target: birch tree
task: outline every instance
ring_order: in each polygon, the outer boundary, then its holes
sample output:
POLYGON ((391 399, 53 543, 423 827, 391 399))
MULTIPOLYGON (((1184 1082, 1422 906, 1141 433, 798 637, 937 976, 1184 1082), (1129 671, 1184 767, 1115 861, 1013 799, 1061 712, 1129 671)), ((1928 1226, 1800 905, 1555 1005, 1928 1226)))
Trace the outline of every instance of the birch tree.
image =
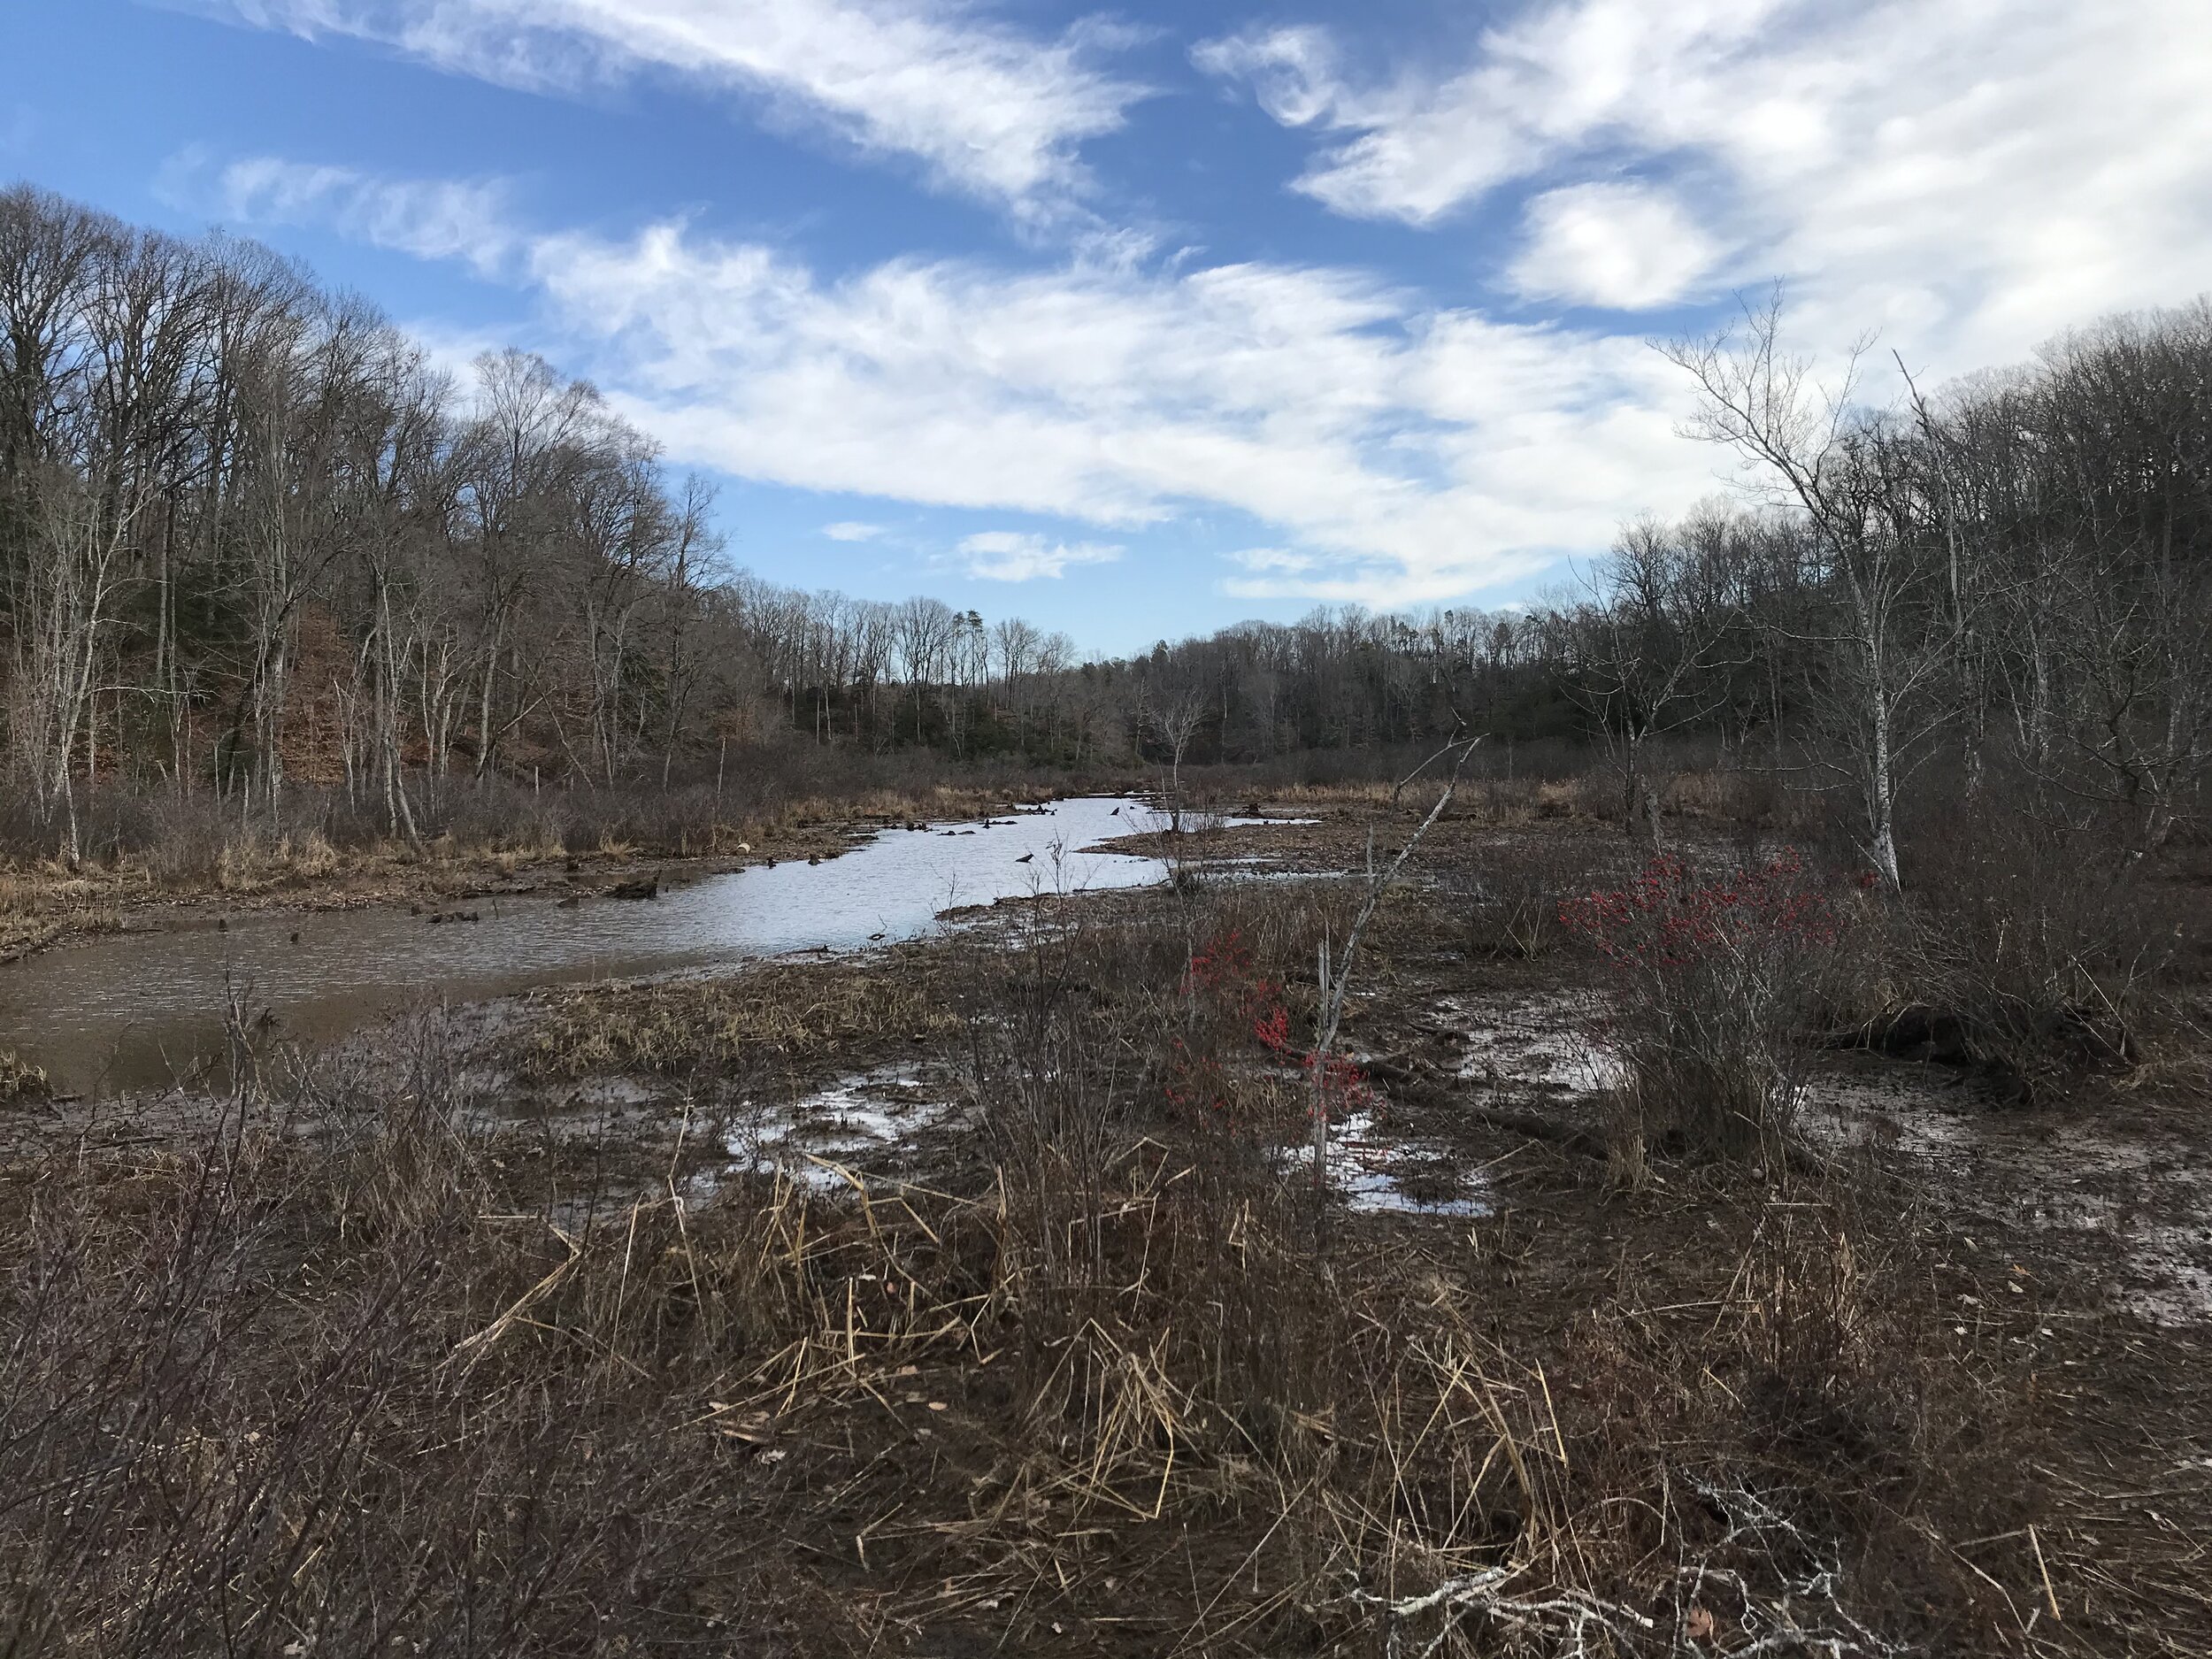
POLYGON ((1901 787, 1948 712, 1934 696, 1952 662, 1961 618, 1939 604, 1942 566, 1931 559, 1894 434, 1854 402, 1865 342, 1855 347, 1832 385, 1816 380, 1809 360, 1783 350, 1779 290, 1763 306, 1746 305, 1737 323, 1702 338, 1671 343, 1662 350, 1693 379, 1701 398, 1686 434, 1729 448, 1766 481, 1764 492, 1800 509, 1807 531, 1801 555, 1813 565, 1804 587, 1835 598, 1827 620, 1809 633, 1776 641, 1778 648, 1822 650, 1831 678, 1811 688, 1828 710, 1830 728, 1860 799, 1864 852, 1891 892, 1901 889, 1896 820, 1901 787))

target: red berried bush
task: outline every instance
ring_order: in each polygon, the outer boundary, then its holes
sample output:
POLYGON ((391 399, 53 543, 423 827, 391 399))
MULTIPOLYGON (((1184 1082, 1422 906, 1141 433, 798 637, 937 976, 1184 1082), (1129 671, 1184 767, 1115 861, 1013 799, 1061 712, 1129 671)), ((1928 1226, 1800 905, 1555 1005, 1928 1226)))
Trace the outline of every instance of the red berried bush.
POLYGON ((1254 1133, 1277 1151, 1310 1108, 1312 1074, 1319 1069, 1321 1099, 1333 1118, 1370 1105, 1371 1094, 1363 1072, 1348 1058, 1317 1056, 1295 1041, 1281 984, 1260 972, 1240 931, 1230 928, 1193 955, 1182 988, 1184 1017, 1180 1033, 1173 1038, 1162 1091, 1171 1106, 1195 1119, 1234 1132, 1254 1133), (1282 1079, 1263 1066, 1263 1055, 1294 1064, 1308 1075, 1305 1087, 1294 1092, 1279 1087, 1282 1079))
POLYGON ((1568 902, 1560 908, 1563 926, 1588 943, 1611 971, 1615 996, 1598 1037, 1618 1062, 1620 1077, 1614 1092, 1616 1164, 1631 1179, 1641 1179, 1645 1151, 1736 1156, 1764 1151, 1789 1131, 1802 1088, 1808 1039, 1850 919, 1793 849, 1768 859, 1707 876, 1678 856, 1656 856, 1627 885, 1568 902))

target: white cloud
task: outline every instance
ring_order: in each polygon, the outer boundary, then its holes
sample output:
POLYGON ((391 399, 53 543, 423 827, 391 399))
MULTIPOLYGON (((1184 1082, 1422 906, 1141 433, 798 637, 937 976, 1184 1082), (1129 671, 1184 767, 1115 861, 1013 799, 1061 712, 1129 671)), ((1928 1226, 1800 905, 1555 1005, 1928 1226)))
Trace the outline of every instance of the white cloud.
MULTIPOLYGON (((956 258, 902 258, 830 278, 760 242, 717 241, 668 223, 626 239, 514 230, 498 181, 406 181, 265 157, 202 170, 199 201, 242 223, 306 219, 529 285, 544 301, 536 344, 597 380, 680 458, 776 484, 1128 531, 1199 511, 1242 514, 1256 546, 1226 556, 1234 591, 1410 603, 1507 582, 1606 541, 1621 517, 1682 507, 1709 488, 1715 457, 1671 436, 1686 388, 1623 324, 1574 328, 1437 304, 1356 267, 1160 262, 1144 236, 1102 228, 1063 263, 1023 269, 956 258)), ((1493 27, 1470 26, 1463 58, 1370 71, 1326 28, 1267 29, 1200 45, 1193 58, 1315 143, 1298 189, 1340 215, 1429 227, 1498 197, 1494 277, 1535 317, 1556 302, 1624 311, 1680 304, 1786 276, 1801 339, 1836 344, 1872 326, 1931 375, 2016 358, 2058 329, 2116 308, 2181 300, 2212 280, 2212 12, 2199 0, 1534 0, 1493 27)), ((1120 127, 1141 93, 1098 66, 1109 34, 1025 35, 972 0, 196 0, 257 26, 373 39, 459 73, 558 92, 650 71, 685 75, 1028 216, 1051 214, 1084 188, 1083 143, 1120 127)), ((1071 534, 962 552, 1015 570, 1101 545, 1071 534)))
POLYGON ((1193 62, 1202 71, 1222 78, 1249 82, 1262 108, 1284 126, 1301 127, 1330 119, 1344 91, 1333 42, 1325 30, 1313 27, 1293 27, 1203 42, 1192 50, 1193 62))
POLYGON ((1647 309, 1680 301, 1712 266, 1717 247, 1673 196, 1646 186, 1598 181, 1550 191, 1532 200, 1525 211, 1529 241, 1508 276, 1521 295, 1624 311, 1647 309))
POLYGON ((1191 268, 1083 263, 1025 273, 964 261, 895 260, 832 282, 759 243, 720 242, 664 224, 624 242, 572 234, 536 239, 526 259, 564 361, 589 374, 680 460, 772 483, 938 506, 1033 512, 1110 528, 1157 525, 1200 509, 1230 509, 1271 527, 1289 563, 1253 571, 1268 591, 1394 603, 1440 598, 1520 579, 1569 552, 1604 544, 1623 516, 1683 505, 1710 488, 1710 457, 1672 436, 1685 402, 1676 375, 1639 341, 1435 309, 1356 270, 1248 264, 1191 268))
POLYGON ((1885 0, 1849 7, 1823 0, 1554 0, 1479 34, 1460 66, 1360 78, 1345 70, 1331 37, 1310 29, 1242 36, 1201 48, 1200 65, 1251 87, 1275 119, 1319 134, 1317 152, 1296 187, 1340 214, 1428 225, 1498 190, 1540 188, 1531 246, 1508 279, 1573 298, 1556 255, 1574 235, 1603 235, 1570 209, 1626 166, 1664 171, 1696 229, 1672 251, 1677 265, 1637 270, 1601 257, 1581 296, 1657 294, 1688 283, 1701 239, 1735 250, 1714 280, 1743 283, 1789 277, 1807 336, 1840 341, 1873 324, 1947 371, 2018 356, 2055 330, 2113 309, 2176 301, 2204 287, 2212 256, 2212 11, 2196 0, 2084 5, 2078 0, 1885 0))
POLYGON ((942 185, 1036 212, 1082 187, 1079 148, 1087 140, 1118 130, 1145 89, 1098 68, 1094 58, 1120 37, 1103 24, 1081 25, 1056 39, 1039 39, 983 19, 960 0, 204 0, 238 21, 314 38, 350 37, 380 42, 449 71, 529 89, 561 91, 654 68, 743 94, 773 121, 824 128, 870 154, 910 157, 942 185))
POLYGON ((165 165, 156 192, 174 204, 204 211, 236 228, 273 224, 326 224, 360 242, 425 258, 463 260, 488 276, 498 271, 518 247, 510 223, 507 187, 500 180, 393 180, 343 166, 307 164, 271 157, 246 157, 213 169, 204 154, 187 151, 165 165))
POLYGON ((872 540, 884 534, 884 526, 871 523, 847 520, 832 523, 822 526, 821 534, 829 539, 842 542, 859 542, 872 540))
POLYGON ((1372 82, 1358 82, 1341 68, 1332 38, 1313 28, 1262 32, 1202 44, 1193 55, 1200 67, 1225 78, 1250 81, 1263 108, 1288 126, 1313 126, 1335 135, 1297 187, 1345 215, 1425 224, 1619 127, 1659 119, 1693 66, 1732 53, 1762 24, 1786 8, 1788 0, 1678 0, 1661 7, 1642 0, 1573 0, 1530 7, 1513 23, 1480 33, 1471 66, 1448 77, 1410 72, 1372 82))
POLYGON ((1230 562, 1254 572, 1302 574, 1312 571, 1318 562, 1313 555, 1279 548, 1262 547, 1234 550, 1223 556, 1230 562))
POLYGON ((1059 579, 1070 566, 1118 562, 1125 549, 1118 545, 1081 542, 1071 544, 1033 533, 987 532, 966 536, 958 545, 968 574, 984 580, 1018 582, 1041 578, 1059 579))
MULTIPOLYGON (((980 541, 957 556, 1013 580, 1064 569, 1117 534, 1200 514, 1239 514, 1256 546, 1229 558, 1231 592, 1401 604, 1447 599, 1523 580, 1563 556, 1594 550, 1637 511, 1678 511, 1709 489, 1717 457, 1673 436, 1688 388, 1634 333, 1497 317, 1433 303, 1353 266, 1177 263, 1106 242, 1052 265, 905 257, 829 277, 761 242, 718 240, 667 222, 627 237, 506 233, 475 222, 488 198, 258 165, 242 196, 350 221, 357 234, 426 252, 506 247, 504 271, 541 296, 538 344, 601 386, 680 460, 799 489, 1064 521, 1067 535, 980 541)), ((1486 34, 1463 73, 1355 84, 1315 30, 1217 44, 1201 60, 1258 82, 1278 118, 1325 135, 1306 188, 1346 211, 1425 222, 1505 182, 1525 198, 1525 236, 1504 249, 1500 276, 1525 297, 1623 309, 1664 305, 1779 273, 1792 278, 1795 329, 1810 342, 1847 341, 1871 324, 1932 374, 2016 359, 2057 329, 2117 307, 2185 298, 2212 273, 2212 13, 2165 0, 2092 9, 2046 0, 1889 0, 1863 10, 1765 0, 1575 0, 1486 34)))

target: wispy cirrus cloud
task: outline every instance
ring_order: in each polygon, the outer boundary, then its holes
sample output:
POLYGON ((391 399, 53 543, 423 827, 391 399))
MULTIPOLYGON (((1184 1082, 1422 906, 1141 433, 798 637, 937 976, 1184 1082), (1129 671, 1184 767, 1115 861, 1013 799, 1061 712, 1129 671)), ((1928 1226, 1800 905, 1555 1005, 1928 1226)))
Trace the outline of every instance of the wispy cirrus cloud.
POLYGON ((1279 122, 1326 135, 1317 157, 1297 181, 1297 188, 1343 215, 1427 224, 1619 128, 1668 119, 1662 107, 1701 65, 1724 59, 1789 5, 1789 0, 1689 0, 1658 7, 1640 0, 1571 0, 1528 6, 1509 23, 1476 31, 1467 66, 1443 75, 1423 65, 1369 77, 1348 69, 1338 35, 1318 26, 1262 29, 1200 43, 1192 55, 1202 71, 1250 87, 1263 109, 1279 122))
POLYGON ((380 43, 450 72, 534 90, 558 92, 658 69, 736 96, 776 125, 825 132, 871 156, 909 158, 941 186, 1034 214, 1050 211, 1085 187, 1080 145, 1119 128, 1146 90, 1101 64, 1127 32, 1094 19, 1054 36, 1037 36, 986 18, 957 0, 199 0, 203 7, 249 26, 286 30, 309 39, 349 38, 380 43))
POLYGON ((847 520, 830 523, 822 526, 821 534, 828 539, 842 542, 862 542, 877 539, 885 533, 885 526, 869 522, 847 520))
POLYGON ((1534 198, 1526 207, 1527 242, 1506 274, 1515 289, 1525 296, 1622 311, 1637 311, 1673 304, 1690 296, 1716 263, 1719 250, 1680 201, 1668 192, 1639 183, 1600 181, 1552 190, 1534 198))
POLYGON ((261 156, 219 161, 194 150, 172 157, 156 181, 156 193, 166 201, 233 226, 317 224, 373 246, 429 259, 458 259, 485 276, 497 273, 521 245, 511 224, 511 192, 504 180, 397 180, 345 166, 261 156))
POLYGON ((1262 547, 1232 550, 1224 556, 1228 562, 1267 580, 1278 580, 1285 575, 1296 576, 1312 571, 1318 562, 1314 555, 1279 548, 1262 547))
POLYGON ((1228 509, 1275 528, 1286 557, 1240 579, 1237 591, 1406 603, 1505 583, 1609 538, 1617 520, 1646 505, 1682 505, 1709 487, 1709 458, 1673 438, 1683 388, 1640 341, 1440 309, 1354 269, 1252 264, 1168 269, 1125 263, 1014 272, 980 262, 895 260, 831 280, 771 249, 661 224, 625 241, 565 234, 535 242, 528 264, 565 349, 677 455, 752 479, 934 506, 1022 511, 1104 527, 1155 527, 1204 510, 1228 509))
POLYGON ((1352 68, 1343 37, 1319 27, 1258 30, 1201 44, 1199 67, 1248 91, 1275 121, 1314 134, 1317 148, 1294 187, 1339 215, 1432 227, 1488 198, 1523 213, 1523 238, 1497 272, 1509 292, 1627 310, 1698 296, 1711 287, 1790 278, 1808 337, 1844 340, 1875 324, 1952 369, 2020 355, 2053 331, 2114 309, 2180 300, 2204 285, 2212 254, 2212 12, 2193 0, 2086 7, 2070 0, 1884 0, 1849 7, 1824 0, 1540 0, 1471 34, 1457 65, 1352 68))
MULTIPOLYGON (((1606 543, 1623 518, 1680 510, 1711 488, 1716 457, 1673 435, 1689 390, 1643 340, 1653 311, 1725 298, 1727 286, 1790 277, 1797 332, 1810 343, 1846 342, 1870 326, 1935 374, 2016 358, 2056 331, 2117 307, 2185 299, 2212 269, 2212 14, 2168 0, 2091 9, 2050 0, 1884 0, 1861 10, 1802 0, 1551 0, 1470 37, 1468 60, 1440 75, 1415 66, 1362 80, 1324 30, 1279 31, 1202 47, 1198 59, 1320 141, 1300 187, 1339 213, 1428 225, 1494 193, 1519 225, 1473 250, 1513 308, 1440 302, 1359 265, 1156 260, 1141 243, 1088 242, 1073 256, 893 258, 830 273, 764 241, 721 239, 671 219, 626 235, 473 227, 483 188, 289 173, 268 163, 238 180, 240 199, 272 211, 336 218, 366 238, 476 261, 475 248, 507 249, 501 272, 535 296, 535 337, 687 461, 770 484, 932 507, 1058 519, 1050 538, 961 554, 1038 575, 1046 556, 1206 518, 1239 518, 1225 587, 1233 593, 1409 604, 1495 589, 1606 543)), ((447 0, 472 15, 493 0, 447 0)))
MULTIPOLYGON (((1511 581, 1609 538, 1618 519, 1644 507, 1686 503, 1709 486, 1706 457, 1673 439, 1682 388, 1640 341, 1543 325, 1499 324, 1471 311, 1440 308, 1358 269, 1249 263, 1202 266, 1077 257, 1041 270, 972 260, 894 259, 833 279, 760 242, 722 240, 665 221, 623 239, 581 232, 489 231, 484 243, 513 249, 504 271, 538 298, 531 336, 572 371, 587 373, 678 459, 764 483, 933 507, 1021 512, 1108 530, 1141 531, 1225 509, 1268 526, 1275 545, 1240 559, 1228 592, 1395 603, 1432 600, 1511 581)), ((987 531, 957 549, 971 574, 1020 581, 1104 562, 1121 544, 1076 534, 987 531)), ((395 242, 436 248, 442 234, 355 209, 358 190, 266 189, 246 199, 288 211, 346 213, 395 242)), ((380 202, 438 202, 421 184, 392 180, 380 202)), ((860 519, 826 531, 860 535, 860 519)))
POLYGON ((1058 541, 1038 533, 995 531, 971 534, 961 541, 957 549, 968 574, 981 580, 1011 582, 1062 578, 1071 566, 1116 563, 1125 550, 1121 545, 1058 541))

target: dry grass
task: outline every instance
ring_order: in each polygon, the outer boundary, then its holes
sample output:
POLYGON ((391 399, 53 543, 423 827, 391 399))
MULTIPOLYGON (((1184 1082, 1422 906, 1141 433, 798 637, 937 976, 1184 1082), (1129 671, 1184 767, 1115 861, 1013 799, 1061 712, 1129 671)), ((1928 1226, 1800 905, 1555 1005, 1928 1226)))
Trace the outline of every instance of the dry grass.
POLYGON ((0 869, 0 962, 12 961, 73 934, 113 931, 119 926, 124 909, 150 896, 152 884, 143 871, 69 870, 58 864, 49 863, 0 869))
MULTIPOLYGON (((0 1621, 16 1650, 109 1655, 218 1652, 849 1652, 988 1645, 1019 1652, 1673 1654, 1702 1632, 1718 1652, 1784 1634, 1806 1653, 1893 1654, 1917 1636, 1965 1652, 1997 1605, 1926 1540, 2011 1532, 2031 1510, 1978 1500, 1936 1423, 1960 1419, 1880 1240, 1818 1194, 1712 1263, 1710 1280, 1657 1308, 1631 1282, 1550 1343, 1500 1336, 1496 1260, 1427 1247, 1313 1252, 1298 1196, 1146 1134, 1124 1135, 1086 1184, 1064 1139, 961 1194, 861 1179, 826 1196, 777 1179, 708 1181, 710 1148, 679 1142, 663 1167, 468 1125, 448 1057, 429 1045, 365 1096, 326 1087, 319 1110, 354 1128, 313 1145, 271 1123, 265 1104, 182 1153, 118 1152, 10 1172, 0 1501, 0 1621)), ((2020 1583, 2011 1548, 1979 1564, 2020 1583)))
POLYGON ((961 1030, 961 1016, 945 983, 917 967, 912 953, 896 952, 888 963, 836 961, 767 964, 734 978, 595 987, 555 995, 511 1047, 512 1056, 523 1076, 538 1080, 634 1073, 669 1076, 750 1067, 772 1062, 787 1068, 833 1060, 844 1064, 865 1064, 882 1048, 945 1042, 961 1030))
POLYGON ((257 841, 226 845, 219 855, 215 872, 215 887, 225 893, 250 893, 328 878, 352 862, 318 832, 310 831, 298 838, 282 834, 272 845, 257 841))
POLYGON ((0 1104, 42 1099, 50 1094, 50 1086, 44 1069, 24 1061, 14 1050, 0 1048, 0 1104))
MULTIPOLYGON (((1441 1224, 1339 1214, 1325 1234, 1267 1133, 1294 1068, 1194 1007, 1186 975, 1197 954, 1233 933, 1259 979, 1289 979, 1346 921, 1342 886, 1263 883, 1021 908, 1001 935, 696 984, 603 988, 551 999, 520 1057, 539 1076, 615 1071, 672 1078, 684 1108, 660 1141, 507 1123, 467 1053, 428 1024, 386 1053, 335 1061, 280 1099, 244 1099, 191 1146, 67 1144, 0 1174, 0 1642, 70 1654, 942 1653, 1521 1655, 2186 1654, 2187 1586, 2204 1509, 2185 1477, 2204 1388, 2153 1345, 2047 1305, 1971 1216, 1940 1215, 1874 1161, 1822 1177, 1671 1165, 1653 1192, 1609 1196, 1564 1154, 1503 1181, 1492 1215, 1441 1224), (712 1128, 716 1105, 761 1065, 837 1070, 919 1048, 961 1079, 959 1128, 939 1166, 890 1177, 825 1167, 820 1186, 738 1172, 712 1128), (1202 1048, 1240 1107, 1197 1120, 1166 1102, 1163 1079, 1202 1048), (2126 1506, 2150 1492, 2166 1532, 2126 1506), (2116 1421, 2084 1422, 2090 1386, 2116 1421)), ((1467 920, 1409 890, 1363 972, 1372 1041, 1409 1043, 1424 952, 1466 967, 1467 920)), ((1525 981, 1555 959, 1509 950, 1482 967, 1525 981)))

